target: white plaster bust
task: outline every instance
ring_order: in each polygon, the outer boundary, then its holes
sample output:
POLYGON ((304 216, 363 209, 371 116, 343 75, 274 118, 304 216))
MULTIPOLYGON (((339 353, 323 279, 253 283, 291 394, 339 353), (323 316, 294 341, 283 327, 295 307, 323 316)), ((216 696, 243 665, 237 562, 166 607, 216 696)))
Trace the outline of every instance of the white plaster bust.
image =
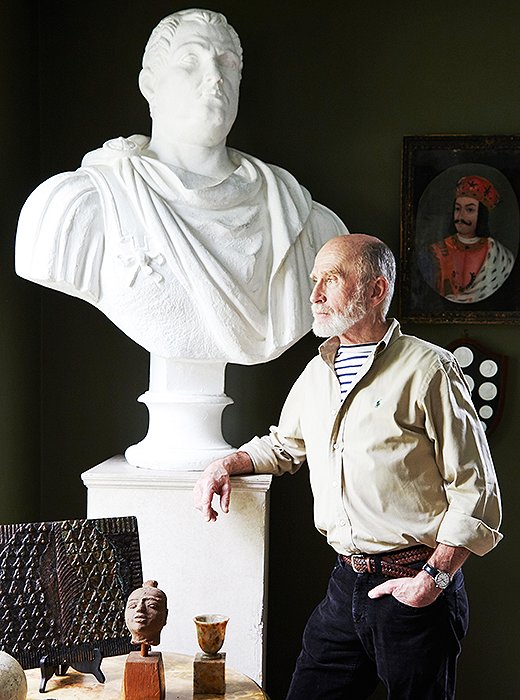
POLYGON ((313 202, 308 192, 287 171, 225 146, 226 138, 237 114, 242 55, 238 36, 221 14, 203 10, 185 10, 166 17, 153 31, 145 51, 138 85, 150 106, 152 122, 151 138, 139 135, 112 139, 99 149, 85 155, 80 169, 51 177, 33 192, 21 211, 16 242, 16 270, 19 276, 83 299, 96 306, 124 332, 153 355, 172 360, 206 360, 250 364, 274 359, 311 329, 309 272, 316 252, 327 239, 347 231, 333 212, 313 202))

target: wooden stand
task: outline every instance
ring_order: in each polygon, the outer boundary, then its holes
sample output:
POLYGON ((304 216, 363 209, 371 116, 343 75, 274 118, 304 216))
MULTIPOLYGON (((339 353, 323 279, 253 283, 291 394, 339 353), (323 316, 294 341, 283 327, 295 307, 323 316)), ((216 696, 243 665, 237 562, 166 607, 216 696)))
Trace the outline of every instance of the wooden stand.
POLYGON ((222 652, 213 657, 202 653, 196 653, 193 664, 193 694, 219 694, 224 695, 226 687, 225 680, 225 661, 226 653, 222 652))
POLYGON ((91 655, 87 653, 82 660, 68 661, 64 659, 58 664, 49 663, 47 654, 41 658, 39 666, 41 671, 40 692, 43 693, 46 691, 46 685, 48 681, 54 674, 58 676, 66 676, 69 666, 78 672, 86 674, 89 673, 93 674, 100 683, 104 683, 106 679, 101 669, 102 654, 99 648, 94 648, 91 655))
POLYGON ((164 667, 161 652, 148 652, 149 647, 143 643, 140 652, 131 652, 126 659, 123 682, 122 700, 165 700, 165 680, 164 667))

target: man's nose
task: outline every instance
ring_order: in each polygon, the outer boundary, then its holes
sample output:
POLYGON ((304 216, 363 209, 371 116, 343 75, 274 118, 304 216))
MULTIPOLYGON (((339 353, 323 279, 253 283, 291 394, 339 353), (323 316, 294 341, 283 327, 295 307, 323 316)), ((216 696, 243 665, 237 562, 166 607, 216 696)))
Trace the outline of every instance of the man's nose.
POLYGON ((140 599, 137 603, 136 609, 137 611, 142 612, 146 611, 146 605, 144 600, 142 599, 140 599))
POLYGON ((323 291, 323 287, 321 282, 316 282, 311 293, 310 300, 311 303, 321 303, 325 301, 325 296, 323 291))

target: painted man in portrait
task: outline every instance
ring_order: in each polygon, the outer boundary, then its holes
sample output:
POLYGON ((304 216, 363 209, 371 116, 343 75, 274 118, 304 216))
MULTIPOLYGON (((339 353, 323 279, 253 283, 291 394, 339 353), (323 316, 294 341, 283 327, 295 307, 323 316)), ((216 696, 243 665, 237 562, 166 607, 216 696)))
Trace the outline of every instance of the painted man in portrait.
POLYGON ((449 235, 431 244, 421 260, 421 269, 429 284, 442 296, 450 301, 460 303, 474 303, 485 299, 499 289, 511 273, 515 260, 513 253, 490 234, 489 221, 489 212, 499 205, 501 200, 500 193, 489 179, 479 175, 468 175, 460 178, 456 185, 453 209, 453 228, 449 235))

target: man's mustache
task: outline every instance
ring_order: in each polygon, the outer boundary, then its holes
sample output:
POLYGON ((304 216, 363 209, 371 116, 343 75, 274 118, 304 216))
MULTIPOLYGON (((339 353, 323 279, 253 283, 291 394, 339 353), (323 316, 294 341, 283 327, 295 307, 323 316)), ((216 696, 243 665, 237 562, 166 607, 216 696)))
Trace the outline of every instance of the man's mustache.
POLYGON ((471 226, 471 221, 466 220, 459 218, 458 218, 454 220, 455 225, 456 224, 464 224, 468 226, 471 226))

